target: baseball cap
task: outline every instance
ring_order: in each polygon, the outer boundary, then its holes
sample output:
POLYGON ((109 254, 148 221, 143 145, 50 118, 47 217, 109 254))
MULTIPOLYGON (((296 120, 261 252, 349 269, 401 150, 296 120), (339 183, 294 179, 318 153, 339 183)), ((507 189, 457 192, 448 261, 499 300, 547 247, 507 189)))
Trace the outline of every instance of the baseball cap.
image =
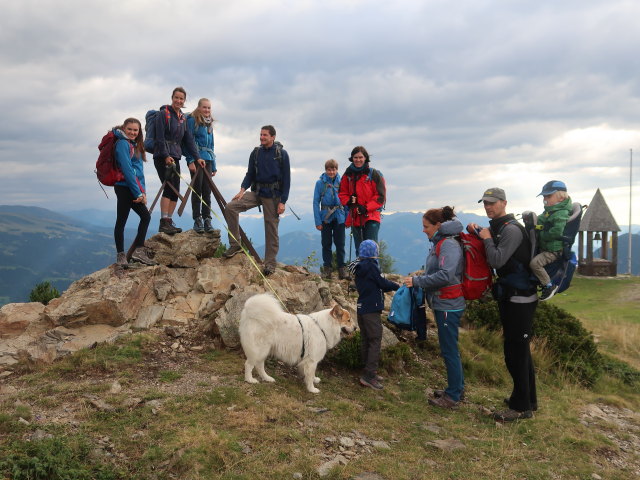
POLYGON ((564 182, 556 180, 553 180, 546 183, 543 187, 541 192, 537 196, 545 195, 549 195, 554 193, 558 191, 567 191, 567 188, 564 182))
POLYGON ((506 195, 503 189, 495 187, 488 189, 484 191, 482 198, 477 202, 480 203, 484 201, 493 202, 500 200, 506 201, 506 195))

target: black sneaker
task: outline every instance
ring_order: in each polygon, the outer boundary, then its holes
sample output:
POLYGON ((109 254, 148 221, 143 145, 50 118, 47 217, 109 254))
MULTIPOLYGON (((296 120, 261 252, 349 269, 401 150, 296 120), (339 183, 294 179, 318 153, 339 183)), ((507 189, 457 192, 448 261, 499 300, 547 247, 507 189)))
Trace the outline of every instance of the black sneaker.
POLYGON ((375 377, 370 379, 366 379, 365 377, 360 377, 359 382, 362 386, 365 386, 371 388, 375 390, 382 390, 384 387, 375 377))
POLYGON ((215 229, 213 229, 211 221, 212 221, 211 218, 204 218, 204 231, 208 233, 213 231, 215 229))
MULTIPOLYGON (((537 403, 531 403, 531 410, 534 411, 534 412, 538 410, 538 408, 537 403)), ((505 398, 504 397, 503 402, 506 406, 509 406, 510 404, 510 400, 509 398, 505 398)))
POLYGON ((551 285, 551 286, 544 286, 541 292, 540 301, 544 301, 548 300, 554 296, 558 289, 558 288, 557 284, 556 286, 551 285))
POLYGON ((239 245, 235 245, 226 250, 223 254, 223 257, 228 258, 230 258, 242 251, 241 247, 239 245))
POLYGON ((501 422, 511 422, 522 419, 527 419, 532 418, 533 414, 531 410, 519 411, 511 409, 501 411, 497 411, 492 414, 494 420, 501 422))
POLYGON ((194 225, 193 230, 197 233, 204 233, 205 229, 202 217, 201 216, 194 218, 194 225))

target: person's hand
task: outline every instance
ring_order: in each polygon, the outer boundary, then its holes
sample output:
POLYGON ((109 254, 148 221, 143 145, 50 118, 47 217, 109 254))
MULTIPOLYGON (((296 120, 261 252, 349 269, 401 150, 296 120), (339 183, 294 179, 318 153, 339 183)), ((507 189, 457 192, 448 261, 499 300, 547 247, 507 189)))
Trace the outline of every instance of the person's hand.
POLYGON ((232 199, 232 201, 238 200, 242 198, 245 192, 245 189, 241 189, 232 199))
POLYGON ((165 164, 167 165, 175 163, 173 158, 169 156, 165 158, 165 164))
POLYGON ((218 170, 215 170, 211 172, 211 175, 212 177, 216 175, 217 171, 218 170))
POLYGON ((323 229, 322 225, 316 225, 316 229, 320 231, 323 229))
POLYGON ((279 202, 277 210, 278 215, 282 215, 285 211, 285 204, 279 202))
POLYGON ((405 277, 403 280, 403 284, 408 287, 412 287, 413 285, 413 277, 408 276, 410 277, 405 277))
POLYGON ((347 206, 354 208, 357 206, 357 198, 354 194, 354 196, 350 196, 347 206))
POLYGON ((478 232, 478 236, 482 239, 490 239, 491 237, 491 233, 489 229, 487 228, 483 228, 478 232))
POLYGON ((470 223, 467 225, 467 229, 468 233, 475 234, 477 234, 480 227, 475 223, 470 223))
POLYGON ((203 168, 205 168, 206 162, 202 159, 200 158, 195 161, 203 168))
POLYGON ((142 193, 144 194, 142 194, 134 200, 133 199, 133 203, 141 203, 146 205, 146 194, 142 193))
POLYGON ((366 206, 362 205, 358 205, 356 206, 357 212, 361 215, 365 215, 368 213, 367 210, 366 206))
POLYGON ((188 164, 188 168, 190 172, 195 173, 196 171, 196 167, 195 162, 191 162, 193 163, 188 164))

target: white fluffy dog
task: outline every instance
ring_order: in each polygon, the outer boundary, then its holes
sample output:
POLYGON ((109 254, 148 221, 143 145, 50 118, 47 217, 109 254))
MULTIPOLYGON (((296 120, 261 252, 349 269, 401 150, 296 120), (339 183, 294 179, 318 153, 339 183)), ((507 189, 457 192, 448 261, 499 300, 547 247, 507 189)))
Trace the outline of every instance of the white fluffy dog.
POLYGON ((340 342, 341 332, 350 333, 355 330, 355 325, 351 319, 350 314, 339 306, 306 315, 295 315, 284 312, 276 299, 268 294, 258 294, 247 300, 242 311, 239 326, 240 340, 247 359, 245 363, 245 380, 250 383, 259 383, 252 375, 254 366, 262 380, 269 382, 276 381, 264 371, 264 362, 270 355, 290 365, 296 365, 303 376, 306 387, 310 393, 320 393, 314 384, 321 381, 315 374, 317 365, 324 357, 326 352, 340 342))

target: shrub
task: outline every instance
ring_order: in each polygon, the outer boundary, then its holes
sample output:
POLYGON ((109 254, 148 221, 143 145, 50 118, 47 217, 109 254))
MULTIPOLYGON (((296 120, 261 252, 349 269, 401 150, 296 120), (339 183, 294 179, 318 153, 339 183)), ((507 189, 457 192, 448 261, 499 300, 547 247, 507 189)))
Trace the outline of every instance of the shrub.
MULTIPOLYGON (((567 373, 578 382, 589 387, 593 386, 602 373, 602 357, 598 351, 592 335, 582 325, 579 320, 566 311, 554 305, 547 303, 539 303, 534 319, 534 335, 545 340, 546 349, 553 355, 554 361, 553 366, 555 370, 567 373)), ((492 330, 499 330, 501 326, 498 310, 497 302, 483 302, 475 301, 470 302, 465 313, 465 320, 476 327, 482 327, 492 330)))
POLYGON ((340 365, 352 369, 357 369, 362 368, 362 364, 360 350, 360 331, 356 331, 353 335, 343 339, 329 354, 329 358, 331 359, 340 365))
POLYGON ((31 302, 39 302, 47 305, 51 300, 60 296, 60 292, 47 281, 37 284, 31 292, 29 298, 31 302))
POLYGON ((603 368, 606 373, 612 377, 617 378, 625 384, 630 386, 634 386, 640 383, 640 372, 626 363, 608 355, 603 355, 603 368))

